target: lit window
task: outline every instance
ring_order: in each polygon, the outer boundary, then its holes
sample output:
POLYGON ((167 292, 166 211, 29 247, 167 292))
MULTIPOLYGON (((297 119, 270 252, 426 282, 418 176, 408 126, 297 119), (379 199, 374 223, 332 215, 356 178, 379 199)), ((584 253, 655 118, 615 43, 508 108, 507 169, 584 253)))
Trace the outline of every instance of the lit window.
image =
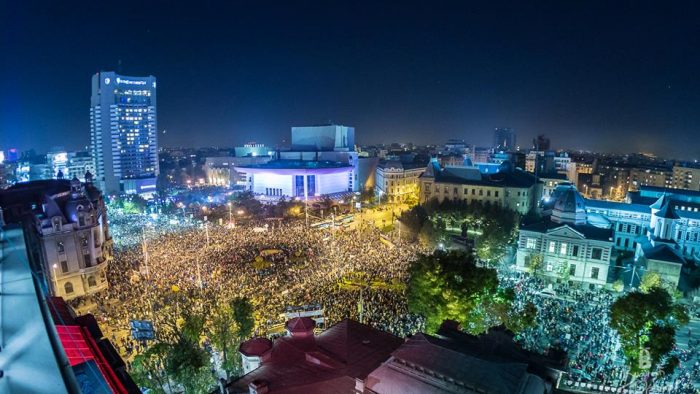
POLYGON ((528 238, 526 244, 526 248, 529 249, 534 249, 536 248, 537 240, 534 238, 528 238))
POLYGON ((548 249, 549 253, 554 253, 555 251, 555 242, 550 240, 548 249))
POLYGON ((567 243, 561 243, 560 248, 560 254, 565 255, 567 254, 567 243))

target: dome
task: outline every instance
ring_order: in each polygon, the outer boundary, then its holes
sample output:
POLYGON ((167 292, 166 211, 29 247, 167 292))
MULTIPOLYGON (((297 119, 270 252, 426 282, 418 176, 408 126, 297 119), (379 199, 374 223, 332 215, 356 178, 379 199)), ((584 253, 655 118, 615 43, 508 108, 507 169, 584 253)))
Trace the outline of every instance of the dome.
POLYGON ((309 336, 313 336, 313 331, 316 326, 316 324, 314 320, 308 317, 298 317, 290 319, 286 323, 286 328, 291 335, 296 337, 309 336))
POLYGON ((551 220, 558 223, 566 223, 578 225, 586 224, 587 220, 585 201, 573 185, 570 184, 557 187, 558 194, 554 203, 553 207, 551 220))

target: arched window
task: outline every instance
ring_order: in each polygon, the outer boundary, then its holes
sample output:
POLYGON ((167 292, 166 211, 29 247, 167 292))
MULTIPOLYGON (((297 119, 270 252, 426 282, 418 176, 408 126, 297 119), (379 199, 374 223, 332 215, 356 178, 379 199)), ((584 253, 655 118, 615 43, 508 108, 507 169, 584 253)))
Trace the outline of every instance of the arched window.
POLYGON ((89 276, 88 279, 88 285, 89 287, 93 287, 96 286, 96 281, 94 276, 89 276))
POLYGON ((64 285, 64 289, 66 294, 70 294, 74 292, 73 286, 71 282, 66 282, 64 285))

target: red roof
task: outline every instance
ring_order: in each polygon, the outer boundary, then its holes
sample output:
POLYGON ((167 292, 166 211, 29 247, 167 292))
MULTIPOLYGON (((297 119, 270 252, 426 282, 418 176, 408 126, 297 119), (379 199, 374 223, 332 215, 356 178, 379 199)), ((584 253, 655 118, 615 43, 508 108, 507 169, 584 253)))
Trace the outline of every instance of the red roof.
POLYGON ((316 325, 315 321, 308 317, 298 317, 290 319, 286 323, 286 328, 292 333, 313 331, 316 325))
POLYGON ((271 340, 267 338, 263 337, 254 337, 242 343, 239 347, 239 351, 243 354, 247 356, 261 356, 265 353, 272 349, 273 344, 271 340))

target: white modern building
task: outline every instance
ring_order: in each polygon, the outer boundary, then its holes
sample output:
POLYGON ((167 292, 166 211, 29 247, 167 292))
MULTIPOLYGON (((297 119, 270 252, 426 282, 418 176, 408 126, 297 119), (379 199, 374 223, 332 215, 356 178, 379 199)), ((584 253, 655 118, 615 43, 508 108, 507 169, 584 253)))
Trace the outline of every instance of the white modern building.
POLYGON ((150 195, 156 191, 156 182, 159 171, 157 133, 156 80, 155 76, 139 77, 124 76, 111 72, 100 72, 92 76, 92 90, 90 114, 91 140, 91 153, 94 159, 95 179, 105 193, 120 193, 150 195))
POLYGON ((276 160, 262 164, 241 166, 235 166, 235 171, 247 174, 248 179, 246 189, 263 196, 279 198, 283 197, 304 199, 327 195, 352 192, 353 167, 349 164, 337 162, 323 161, 310 161, 276 160))

